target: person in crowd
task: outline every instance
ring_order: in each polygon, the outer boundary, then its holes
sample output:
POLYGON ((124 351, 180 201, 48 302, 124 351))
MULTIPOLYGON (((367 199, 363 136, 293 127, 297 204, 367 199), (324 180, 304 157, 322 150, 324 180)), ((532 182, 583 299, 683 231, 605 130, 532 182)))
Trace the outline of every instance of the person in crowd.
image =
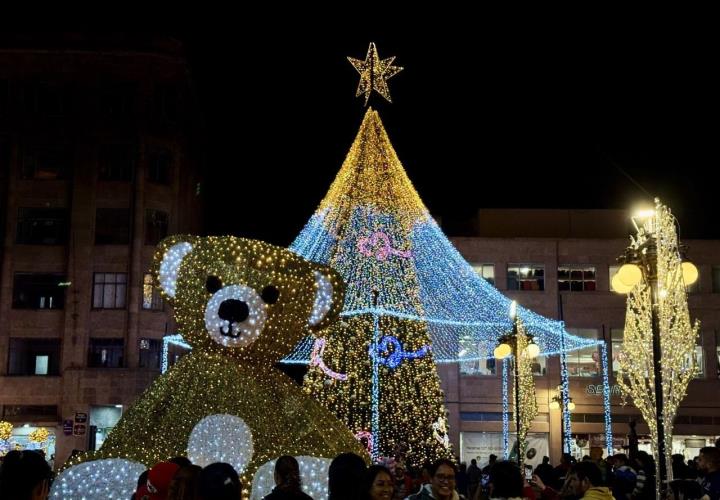
POLYGON ((653 458, 645 451, 639 450, 636 455, 635 461, 636 471, 636 485, 631 495, 634 500, 653 500, 655 497, 655 466, 653 458))
POLYGON ((571 467, 572 458, 569 453, 563 453, 561 457, 561 461, 559 465, 554 468, 554 483, 553 485, 554 489, 559 490, 561 489, 565 482, 566 477, 571 467))
POLYGON ((467 470, 467 475, 468 485, 466 494, 468 499, 474 499, 477 491, 480 485, 482 474, 482 470, 478 467, 476 459, 471 459, 471 463, 467 470))
POLYGON ((456 484, 455 488, 458 493, 463 497, 467 497, 468 487, 467 464, 463 462, 459 464, 458 471, 456 477, 456 484))
POLYGON ((4 500, 47 500, 49 493, 49 488, 52 471, 42 455, 32 450, 18 451, 14 450, 7 453, 0 467, 0 497, 4 500))
POLYGON ((574 465, 568 475, 568 487, 577 497, 584 500, 613 500, 613 496, 608 487, 603 486, 601 472, 598 466, 594 463, 590 461, 584 461, 574 465))
POLYGON ((192 463, 187 457, 183 456, 178 456, 169 460, 169 462, 177 464, 180 468, 190 466, 192 465, 192 463))
POLYGON ((218 462, 208 465, 201 471, 199 479, 199 499, 204 500, 237 500, 241 498, 242 484, 235 469, 230 464, 218 462))
POLYGON ((630 467, 627 455, 623 454, 618 454, 614 456, 615 465, 614 470, 614 476, 612 493, 616 500, 628 500, 635 488, 637 480, 636 471, 630 467))
POLYGON ((714 447, 705 447, 700 450, 698 465, 698 469, 703 475, 698 481, 702 489, 703 496, 700 500, 720 500, 720 448, 714 447))
POLYGON ((447 459, 441 459, 432 464, 428 470, 430 477, 430 483, 423 485, 419 492, 409 496, 407 500, 458 500, 459 496, 455 488, 457 469, 456 465, 451 461, 447 459))
POLYGON ((536 475, 541 479, 543 483, 548 484, 552 484, 553 478, 553 468, 550 462, 550 458, 547 456, 543 456, 542 463, 536 466, 534 473, 536 475))
POLYGON ((395 485, 394 492, 394 500, 402 500, 413 492, 413 481, 411 475, 407 472, 403 463, 401 462, 397 462, 393 471, 395 485))
POLYGON ((368 468, 363 482, 362 489, 367 500, 392 500, 394 495, 394 489, 395 481, 392 473, 387 467, 377 464, 368 468))
POLYGON ((496 462, 497 460, 497 456, 493 454, 489 454, 489 462, 482 470, 482 474, 484 474, 489 475, 492 468, 496 462))
POLYGON ((194 500, 198 497, 199 485, 199 479, 202 468, 196 465, 181 466, 174 475, 169 485, 167 500, 194 500))
POLYGON ((136 490, 131 497, 131 500, 143 500, 143 497, 147 496, 148 494, 146 485, 147 481, 147 477, 150 470, 145 470, 139 475, 137 483, 136 490))
POLYGON ((311 497, 302 491, 302 483, 298 461, 293 456, 285 455, 278 458, 275 463, 274 474, 275 487, 269 495, 265 496, 263 500, 312 500, 311 497))
POLYGON ((367 470, 367 466, 361 457, 352 453, 343 453, 334 458, 329 466, 328 475, 328 500, 360 500, 362 497, 362 490, 361 486, 364 480, 367 470))
POLYGON ((682 454, 673 454, 671 458, 672 462, 671 462, 673 474, 673 478, 676 480, 681 479, 688 479, 689 474, 688 467, 682 454))
POLYGON ((495 463, 490 471, 488 486, 489 491, 488 494, 490 499, 501 499, 506 500, 523 498, 524 480, 519 468, 514 462, 504 461, 495 463))
POLYGON ((171 482, 179 467, 178 465, 170 462, 159 462, 152 467, 149 472, 147 477, 146 486, 150 500, 166 500, 171 482))

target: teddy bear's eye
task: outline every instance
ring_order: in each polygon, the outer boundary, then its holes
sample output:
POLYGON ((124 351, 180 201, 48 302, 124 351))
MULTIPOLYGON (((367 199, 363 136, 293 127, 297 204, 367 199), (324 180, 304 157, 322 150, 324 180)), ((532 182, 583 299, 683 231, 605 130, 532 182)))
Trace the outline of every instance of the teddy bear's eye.
POLYGON ((211 275, 206 278, 206 288, 209 293, 213 294, 222 288, 222 282, 217 276, 211 275))
POLYGON ((277 288, 272 285, 268 285, 263 289, 261 293, 261 297, 264 302, 268 304, 272 304, 276 303, 279 297, 279 292, 277 288))

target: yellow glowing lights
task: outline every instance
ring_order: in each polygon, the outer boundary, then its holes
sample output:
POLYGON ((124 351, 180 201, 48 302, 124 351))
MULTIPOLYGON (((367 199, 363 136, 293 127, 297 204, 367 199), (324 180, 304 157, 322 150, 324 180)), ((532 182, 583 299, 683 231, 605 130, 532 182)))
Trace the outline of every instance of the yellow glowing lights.
POLYGON ((49 432, 46 428, 42 427, 37 429, 30 433, 28 437, 31 442, 41 443, 47 441, 49 436, 49 432))
POLYGON ((576 407, 575 403, 573 401, 569 401, 568 404, 568 411, 574 411, 576 407))
POLYGON ((12 433, 13 428, 13 424, 9 422, 5 421, 0 421, 0 440, 5 440, 5 441, 9 440, 12 433))
POLYGON ((494 350, 494 357, 498 359, 504 359, 512 354, 512 348, 509 344, 505 343, 500 343, 494 350))
POLYGON ((529 344, 527 346, 524 352, 528 358, 535 358, 539 355, 540 351, 539 346, 531 340, 529 344))
POLYGON ((689 262, 684 262, 681 264, 683 280, 686 286, 690 286, 696 282, 698 278, 698 271, 696 267, 693 263, 689 262))
POLYGON ((627 285, 621 281, 619 275, 616 273, 612 278, 611 282, 613 291, 621 294, 625 294, 631 291, 633 287, 627 285))
POLYGON ((628 264, 621 266, 617 273, 618 279, 626 286, 632 287, 641 281, 642 277, 642 272, 639 266, 635 264, 628 264))
POLYGON ((559 410, 560 408, 560 404, 558 400, 554 399, 549 403, 549 408, 552 410, 559 410))
POLYGON ((375 44, 371 42, 369 45, 367 54, 365 60, 361 60, 350 57, 347 58, 360 75, 360 80, 355 97, 365 94, 365 104, 366 106, 373 89, 389 102, 392 102, 387 84, 387 80, 401 71, 404 68, 391 65, 394 61, 395 57, 380 59, 375 44))

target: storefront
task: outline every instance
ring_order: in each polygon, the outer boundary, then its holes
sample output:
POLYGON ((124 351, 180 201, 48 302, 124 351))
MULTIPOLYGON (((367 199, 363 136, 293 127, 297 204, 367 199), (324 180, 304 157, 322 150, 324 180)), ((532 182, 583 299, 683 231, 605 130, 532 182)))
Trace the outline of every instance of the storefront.
MULTIPOLYGON (((503 436, 501 432, 460 432, 460 461, 469 464, 472 459, 476 459, 480 468, 488 464, 490 454, 494 454, 501 460, 504 456, 503 436)), ((542 462, 542 457, 549 455, 548 433, 529 433, 527 438, 528 444, 525 459, 525 463, 534 467, 542 462)), ((517 451, 515 433, 510 434, 511 459, 515 459, 517 451)))

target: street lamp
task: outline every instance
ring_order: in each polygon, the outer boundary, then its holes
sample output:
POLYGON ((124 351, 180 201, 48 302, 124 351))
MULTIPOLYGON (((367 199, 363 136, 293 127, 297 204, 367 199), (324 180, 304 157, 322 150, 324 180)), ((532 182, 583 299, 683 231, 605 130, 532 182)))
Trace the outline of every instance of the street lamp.
POLYGON ((521 430, 520 403, 520 389, 519 360, 521 355, 527 358, 534 358, 538 356, 540 351, 539 347, 534 341, 531 335, 525 334, 528 342, 524 347, 522 352, 519 351, 521 347, 518 338, 517 303, 512 300, 509 314, 512 321, 512 332, 502 336, 499 340, 499 345, 495 348, 494 353, 495 358, 501 360, 511 355, 514 357, 513 368, 515 388, 515 410, 516 430, 518 442, 518 464, 521 465, 523 447, 520 442, 521 430))
MULTIPOLYGON (((659 227, 670 215, 668 210, 656 200, 656 209, 637 212, 631 219, 638 236, 631 239, 631 244, 617 260, 623 264, 612 279, 613 288, 617 293, 627 294, 634 290, 636 286, 644 282, 649 288, 652 343, 652 361, 654 380, 655 423, 657 436, 658 477, 660 484, 660 498, 664 498, 667 485, 667 470, 664 414, 663 375, 662 353, 661 346, 660 303, 668 294, 664 276, 659 276, 659 245, 666 245, 661 251, 668 252, 668 230, 659 227), (663 236, 664 240, 660 240, 659 236, 663 236)), ((692 285, 698 278, 697 268, 690 262, 681 262, 682 277, 685 287, 692 285)), ((672 249, 676 259, 682 258, 683 248, 677 243, 672 249)), ((672 238, 676 237, 673 217, 671 232, 672 238)))
MULTIPOLYGON (((565 411, 564 401, 562 395, 562 385, 559 385, 549 404, 549 408, 552 410, 561 410, 561 451, 565 452, 564 442, 565 438, 565 421, 564 417, 565 411)), ((567 409, 568 413, 574 411, 576 406, 571 397, 568 397, 567 409)))

